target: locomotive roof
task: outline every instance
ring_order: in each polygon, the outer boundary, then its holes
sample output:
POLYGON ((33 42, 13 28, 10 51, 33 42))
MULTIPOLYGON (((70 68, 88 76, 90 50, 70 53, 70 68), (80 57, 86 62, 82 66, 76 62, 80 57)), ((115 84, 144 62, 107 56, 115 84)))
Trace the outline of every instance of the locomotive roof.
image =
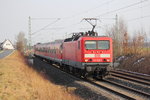
POLYGON ((87 37, 94 37, 92 38, 96 37, 94 38, 103 37, 109 37, 107 36, 79 36, 81 37, 74 38, 70 37, 72 38, 68 38, 64 40, 64 42, 77 41, 79 38, 84 37, 82 38, 87 37))
POLYGON ((72 33, 72 37, 68 38, 65 39, 64 42, 76 41, 81 37, 109 37, 107 36, 98 36, 98 33, 93 31, 89 31, 87 32, 82 32, 76 33, 72 33))
POLYGON ((58 39, 60 40, 51 41, 53 42, 42 43, 38 43, 35 45, 42 45, 53 44, 57 43, 61 43, 65 40, 58 39))
POLYGON ((59 39, 52 42, 42 43, 38 43, 35 45, 45 45, 59 43, 68 42, 72 41, 76 41, 82 37, 83 38, 87 37, 88 38, 89 37, 90 38, 94 37, 92 38, 105 37, 109 37, 107 36, 98 36, 97 32, 89 31, 87 32, 85 32, 73 33, 72 37, 64 39, 63 41, 63 39, 59 39))

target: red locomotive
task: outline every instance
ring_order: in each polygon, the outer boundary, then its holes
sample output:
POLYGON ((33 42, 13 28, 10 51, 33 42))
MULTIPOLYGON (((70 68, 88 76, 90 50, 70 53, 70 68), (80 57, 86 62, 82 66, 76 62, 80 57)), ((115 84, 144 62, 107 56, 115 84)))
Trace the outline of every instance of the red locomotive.
POLYGON ((48 60, 51 62, 59 64, 61 68, 65 69, 73 73, 75 73, 85 77, 90 76, 101 78, 106 75, 113 63, 113 58, 112 43, 112 39, 109 37, 101 36, 97 36, 96 32, 90 31, 86 33, 81 33, 73 34, 73 36, 64 40, 57 40, 53 42, 48 43, 40 44, 35 45, 35 56, 38 56, 48 60))

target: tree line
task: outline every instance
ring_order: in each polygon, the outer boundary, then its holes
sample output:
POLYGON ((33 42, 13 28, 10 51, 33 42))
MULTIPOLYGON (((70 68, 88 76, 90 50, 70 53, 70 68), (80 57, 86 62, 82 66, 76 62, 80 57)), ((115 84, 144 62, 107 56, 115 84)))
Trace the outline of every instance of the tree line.
POLYGON ((114 58, 122 55, 144 55, 150 53, 149 45, 147 35, 145 31, 143 29, 136 31, 132 34, 135 34, 131 37, 128 31, 127 25, 123 19, 120 19, 118 23, 118 25, 113 25, 112 27, 108 28, 107 26, 105 32, 107 36, 112 37, 113 41, 114 58))
MULTIPOLYGON (((131 37, 128 31, 127 25, 123 19, 119 19, 118 24, 119 25, 114 25, 111 27, 107 27, 105 28, 105 32, 107 36, 112 37, 113 41, 113 48, 114 58, 119 56, 122 55, 131 55, 135 54, 133 55, 139 54, 137 55, 142 55, 150 53, 149 45, 146 32, 144 30, 136 31, 133 33, 135 35, 131 37)), ((20 50, 18 51, 24 52, 29 51, 29 46, 27 44, 27 38, 26 40, 24 32, 19 32, 19 33, 16 37, 16 46, 17 50, 20 50)))

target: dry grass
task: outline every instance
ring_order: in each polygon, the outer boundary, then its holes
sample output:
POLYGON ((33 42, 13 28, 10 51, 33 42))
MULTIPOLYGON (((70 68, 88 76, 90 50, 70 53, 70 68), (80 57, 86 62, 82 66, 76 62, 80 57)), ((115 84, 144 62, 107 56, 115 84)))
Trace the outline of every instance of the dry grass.
POLYGON ((75 96, 70 93, 68 93, 64 87, 52 84, 52 83, 45 79, 35 71, 26 64, 24 59, 19 52, 15 51, 12 55, 4 59, 0 60, 0 100, 79 100, 80 98, 75 96))

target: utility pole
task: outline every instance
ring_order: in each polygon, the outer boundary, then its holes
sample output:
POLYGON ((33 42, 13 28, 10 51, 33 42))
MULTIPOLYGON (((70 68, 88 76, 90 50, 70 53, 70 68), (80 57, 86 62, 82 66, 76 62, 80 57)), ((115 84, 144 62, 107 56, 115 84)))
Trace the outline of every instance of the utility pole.
POLYGON ((117 41, 119 41, 119 37, 118 28, 118 15, 116 13, 116 19, 115 17, 116 21, 116 32, 117 38, 116 36, 117 41))
POLYGON ((116 55, 118 55, 119 49, 119 44, 120 46, 119 41, 119 37, 118 24, 118 15, 116 13, 116 19, 115 17, 116 23, 116 28, 115 26, 116 30, 115 28, 116 32, 115 30, 116 34, 116 55))
POLYGON ((113 43, 114 41, 114 46, 113 44, 115 52, 114 51, 114 56, 115 58, 118 54, 119 48, 119 29, 118 25, 119 27, 118 20, 118 15, 116 14, 117 15, 113 18, 99 18, 102 19, 111 20, 115 20, 115 28, 114 26, 115 30, 115 33, 114 33, 116 37, 115 36, 113 43))
POLYGON ((28 49, 31 50, 31 17, 29 15, 29 22, 28 23, 29 27, 28 31, 29 39, 29 45, 28 49))

